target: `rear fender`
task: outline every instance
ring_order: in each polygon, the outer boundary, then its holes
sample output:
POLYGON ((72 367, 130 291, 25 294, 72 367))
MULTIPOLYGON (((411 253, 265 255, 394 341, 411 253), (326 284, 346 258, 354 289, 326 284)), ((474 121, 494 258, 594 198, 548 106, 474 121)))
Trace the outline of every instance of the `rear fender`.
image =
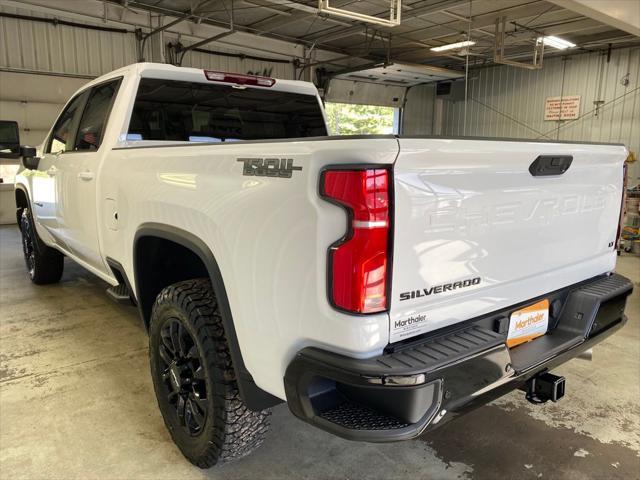
MULTIPOLYGON (((255 383, 244 362, 236 332, 225 286, 218 264, 211 251, 205 243, 193 234, 175 227, 163 224, 151 223, 145 223, 137 230, 134 241, 134 259, 139 240, 144 237, 158 237, 181 245, 197 255, 207 269, 220 310, 241 396, 248 408, 255 411, 264 410, 283 401, 259 388, 255 383)), ((138 301, 140 314, 147 326, 151 311, 143 306, 141 287, 143 280, 138 261, 134 261, 134 272, 135 294, 138 301)))

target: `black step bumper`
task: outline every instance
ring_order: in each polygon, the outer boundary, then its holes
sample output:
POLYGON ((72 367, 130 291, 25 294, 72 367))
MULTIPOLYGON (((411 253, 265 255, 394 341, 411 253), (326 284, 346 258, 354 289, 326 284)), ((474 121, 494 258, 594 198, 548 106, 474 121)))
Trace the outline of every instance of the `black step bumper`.
POLYGON ((365 359, 355 359, 312 347, 302 349, 288 366, 284 379, 288 405, 296 416, 322 429, 348 439, 375 442, 397 441, 412 438, 455 417, 524 385, 530 378, 554 368, 590 348, 623 326, 626 321, 624 310, 627 297, 633 290, 632 282, 619 274, 596 278, 467 322, 454 328, 436 332, 400 345, 393 345, 381 356, 365 359), (506 347, 506 328, 510 313, 543 298, 549 299, 551 304, 548 334, 511 350, 506 347))

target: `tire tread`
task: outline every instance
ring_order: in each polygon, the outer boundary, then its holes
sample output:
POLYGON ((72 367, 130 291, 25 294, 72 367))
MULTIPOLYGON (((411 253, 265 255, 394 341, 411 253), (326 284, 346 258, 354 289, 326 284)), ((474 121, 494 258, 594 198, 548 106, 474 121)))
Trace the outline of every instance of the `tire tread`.
POLYGON ((263 442, 269 427, 270 410, 256 411, 249 410, 241 399, 220 312, 209 279, 195 279, 180 282, 163 289, 158 296, 154 305, 151 323, 159 321, 155 314, 158 308, 167 304, 181 309, 192 324, 197 338, 202 347, 201 358, 207 365, 207 370, 214 373, 216 384, 222 387, 211 394, 214 399, 213 415, 214 419, 211 430, 202 434, 209 436, 207 447, 195 455, 181 447, 170 428, 172 436, 185 456, 193 463, 201 468, 208 468, 219 463, 232 461, 247 455, 260 446, 263 442))
POLYGON ((44 285, 59 282, 62 276, 64 268, 64 255, 53 248, 46 246, 43 241, 39 238, 33 221, 33 217, 29 209, 25 208, 22 213, 20 230, 23 236, 26 228, 31 231, 33 246, 35 253, 34 259, 35 263, 34 269, 34 273, 31 277, 32 282, 38 285, 44 285))

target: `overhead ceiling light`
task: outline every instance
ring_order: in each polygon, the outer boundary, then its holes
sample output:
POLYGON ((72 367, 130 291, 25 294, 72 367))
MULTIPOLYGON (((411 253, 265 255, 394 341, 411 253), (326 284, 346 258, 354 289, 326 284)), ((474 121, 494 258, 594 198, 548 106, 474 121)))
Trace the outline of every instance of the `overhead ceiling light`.
POLYGON ((430 50, 435 52, 439 52, 458 49, 474 45, 477 42, 468 40, 467 41, 463 41, 455 43, 430 48, 430 50))
POLYGON ((537 39, 538 43, 544 42, 544 44, 553 47, 557 49, 562 50, 569 48, 573 48, 577 45, 568 41, 555 36, 544 36, 537 39))

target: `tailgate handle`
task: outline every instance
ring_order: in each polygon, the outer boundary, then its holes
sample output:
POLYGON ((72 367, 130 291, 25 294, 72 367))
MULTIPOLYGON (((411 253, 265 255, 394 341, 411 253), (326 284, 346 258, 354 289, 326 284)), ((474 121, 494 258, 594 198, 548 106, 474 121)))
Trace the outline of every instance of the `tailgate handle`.
POLYGON ((534 176, 543 176, 560 175, 567 171, 572 163, 573 157, 570 155, 539 155, 529 167, 529 172, 534 176))

